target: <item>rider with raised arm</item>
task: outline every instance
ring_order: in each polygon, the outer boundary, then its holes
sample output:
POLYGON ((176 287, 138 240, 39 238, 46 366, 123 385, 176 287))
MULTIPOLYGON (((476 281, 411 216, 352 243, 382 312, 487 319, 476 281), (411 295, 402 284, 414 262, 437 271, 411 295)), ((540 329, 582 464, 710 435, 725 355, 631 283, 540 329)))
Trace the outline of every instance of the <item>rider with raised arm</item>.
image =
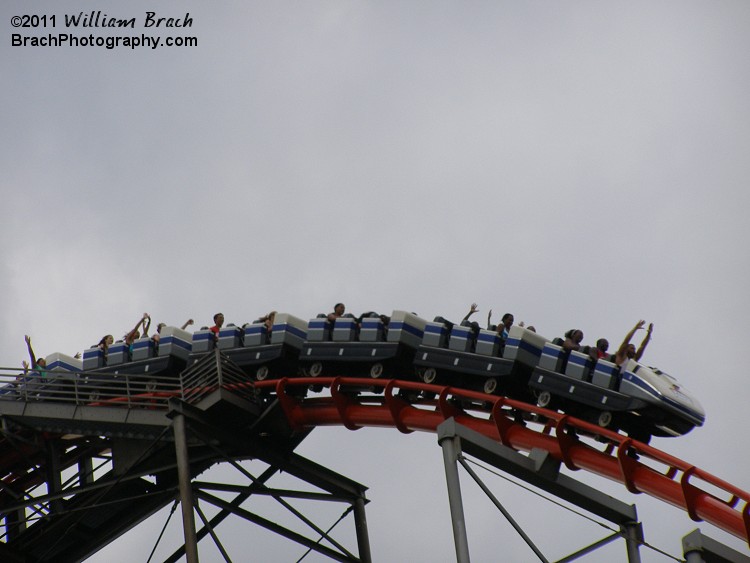
MULTIPOLYGON (((30 364, 32 370, 46 367, 46 360, 43 358, 37 358, 33 350, 31 343, 31 338, 27 335, 25 335, 25 340, 27 347, 28 353, 31 361, 30 364)), ((43 371, 41 374, 43 375, 43 371)))
POLYGON ((649 324, 646 335, 643 340, 639 348, 636 350, 635 345, 630 342, 636 331, 645 327, 645 320, 639 320, 637 324, 629 331, 615 355, 615 363, 619 366, 624 365, 629 358, 639 362, 650 339, 653 329, 653 323, 649 324))

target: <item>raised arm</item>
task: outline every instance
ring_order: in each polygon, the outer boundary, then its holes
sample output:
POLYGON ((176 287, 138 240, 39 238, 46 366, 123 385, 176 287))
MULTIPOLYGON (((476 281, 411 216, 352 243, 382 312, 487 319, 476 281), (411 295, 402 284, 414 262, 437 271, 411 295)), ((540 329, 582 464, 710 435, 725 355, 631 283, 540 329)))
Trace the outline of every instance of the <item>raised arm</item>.
POLYGON ((193 325, 194 324, 194 320, 191 318, 192 319, 188 319, 182 326, 181 329, 184 330, 189 326, 193 325))
POLYGON ((642 328, 645 324, 645 320, 639 320, 637 324, 628 332, 623 341, 617 352, 618 356, 625 353, 630 342, 632 338, 637 330, 642 328))
POLYGON ((492 310, 491 308, 488 312, 487 323, 487 330, 492 330, 491 327, 492 327, 491 322, 492 310))
POLYGON ((476 303, 472 303, 469 311, 463 319, 463 321, 467 321, 470 317, 472 315, 476 312, 478 311, 476 303))
POLYGON ((642 342, 636 353, 635 360, 639 362, 642 356, 645 351, 647 345, 650 340, 653 329, 653 323, 650 323, 648 328, 647 333, 642 342))
POLYGON ((29 336, 25 334, 25 340, 27 347, 28 352, 31 362, 30 364, 32 368, 36 368, 37 364, 37 360, 31 344, 31 340, 29 336))
POLYGON ((134 327, 134 328, 125 335, 125 341, 130 342, 133 338, 134 333, 138 330, 141 325, 143 325, 143 336, 147 336, 147 332, 151 321, 150 317, 148 313, 144 313, 143 316, 134 327), (148 320, 148 323, 145 322, 148 320))

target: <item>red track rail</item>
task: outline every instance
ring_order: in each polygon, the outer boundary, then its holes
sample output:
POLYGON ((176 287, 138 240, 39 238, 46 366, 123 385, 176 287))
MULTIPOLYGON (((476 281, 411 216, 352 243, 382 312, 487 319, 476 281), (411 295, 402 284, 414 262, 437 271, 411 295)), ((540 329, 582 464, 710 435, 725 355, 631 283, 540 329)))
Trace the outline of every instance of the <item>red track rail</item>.
POLYGON ((541 447, 572 470, 583 469, 621 483, 632 493, 644 493, 685 510, 693 521, 707 521, 750 544, 750 494, 713 475, 657 449, 591 423, 515 400, 462 389, 407 381, 354 378, 286 378, 278 380, 257 382, 256 388, 276 392, 289 423, 296 429, 340 424, 353 431, 361 427, 394 427, 405 434, 417 430, 435 432, 438 425, 450 417, 465 426, 518 451, 527 451, 541 447), (310 384, 330 388, 331 395, 305 398, 289 394, 287 390, 307 388, 310 384), (411 403, 398 396, 398 391, 433 393, 436 399, 411 403), (547 421, 545 425, 527 425, 515 422, 514 411, 539 416, 547 421), (345 386, 382 390, 382 395, 365 395, 346 392, 345 386), (578 435, 595 436, 598 441, 582 441, 578 435), (712 494, 701 488, 702 484, 711 486, 712 494), (628 453, 633 451, 638 452, 638 460, 628 453))

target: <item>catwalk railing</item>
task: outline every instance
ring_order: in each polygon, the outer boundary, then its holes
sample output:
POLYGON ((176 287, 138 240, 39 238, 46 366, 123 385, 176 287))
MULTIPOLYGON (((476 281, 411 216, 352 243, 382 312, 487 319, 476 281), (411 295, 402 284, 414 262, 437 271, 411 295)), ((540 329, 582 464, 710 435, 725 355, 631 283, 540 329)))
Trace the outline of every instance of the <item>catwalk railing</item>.
POLYGON ((743 490, 689 463, 648 445, 590 423, 519 401, 462 389, 410 381, 355 378, 287 378, 251 383, 242 374, 230 370, 219 372, 219 380, 209 380, 197 369, 181 383, 177 377, 99 374, 92 372, 49 375, 29 380, 29 375, 0 376, 0 412, 7 412, 8 401, 27 404, 37 402, 73 403, 77 405, 134 408, 167 409, 169 398, 178 397, 194 402, 219 387, 241 395, 277 398, 291 426, 300 430, 316 426, 341 425, 353 430, 366 426, 395 428, 404 433, 420 430, 434 433, 438 425, 449 418, 515 450, 527 452, 537 448, 545 450, 572 470, 585 470, 621 483, 632 493, 644 493, 682 509, 695 521, 706 521, 750 543, 750 493, 743 490))
POLYGON ((138 407, 155 407, 160 405, 165 409, 169 398, 182 395, 182 388, 179 378, 174 376, 139 374, 135 375, 104 373, 93 371, 80 373, 57 371, 53 372, 31 371, 24 373, 7 373, 12 370, 0 368, 0 401, 11 401, 27 403, 63 404, 120 406, 133 408, 138 407))

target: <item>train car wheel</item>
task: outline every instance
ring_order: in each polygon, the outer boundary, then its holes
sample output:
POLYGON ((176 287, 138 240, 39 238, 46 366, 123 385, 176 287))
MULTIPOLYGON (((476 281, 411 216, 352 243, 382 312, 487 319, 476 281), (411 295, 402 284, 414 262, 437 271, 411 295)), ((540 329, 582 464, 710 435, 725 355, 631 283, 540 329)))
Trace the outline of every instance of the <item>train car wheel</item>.
POLYGON ((486 394, 492 394, 497 390, 498 383, 496 378, 488 378, 484 384, 483 389, 486 394))
POLYGON ((599 413, 597 420, 597 424, 601 427, 605 428, 610 427, 613 421, 613 416, 611 412, 607 411, 603 411, 599 413))
POLYGON ((435 368, 430 367, 426 369, 422 374, 422 378, 423 382, 429 384, 434 383, 437 377, 437 372, 435 368))
POLYGON ((384 372, 384 367, 382 363, 378 362, 378 363, 373 364, 370 369, 370 376, 373 378, 378 378, 382 376, 384 372))
POLYGON ((547 407, 551 404, 552 400, 552 396, 550 392, 545 390, 540 392, 537 399, 537 405, 543 408, 547 407))
POLYGON ((262 381, 266 379, 269 375, 269 370, 267 366, 260 366, 257 370, 255 376, 255 377, 257 381, 262 381))
POLYGON ((317 377, 321 375, 323 372, 323 364, 320 362, 314 362, 314 363, 310 365, 308 372, 309 376, 313 377, 317 377))

